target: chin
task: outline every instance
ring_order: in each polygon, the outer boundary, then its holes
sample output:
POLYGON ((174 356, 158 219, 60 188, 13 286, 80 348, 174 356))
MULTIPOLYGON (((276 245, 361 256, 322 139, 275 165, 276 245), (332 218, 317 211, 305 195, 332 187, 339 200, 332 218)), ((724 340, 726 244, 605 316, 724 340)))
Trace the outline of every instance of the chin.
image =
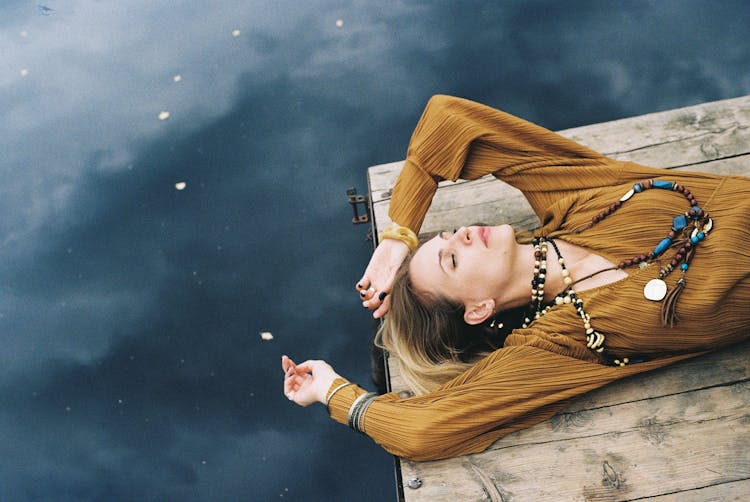
POLYGON ((515 230, 511 225, 507 224, 500 225, 491 227, 492 229, 492 236, 503 240, 512 239, 515 243, 515 230))

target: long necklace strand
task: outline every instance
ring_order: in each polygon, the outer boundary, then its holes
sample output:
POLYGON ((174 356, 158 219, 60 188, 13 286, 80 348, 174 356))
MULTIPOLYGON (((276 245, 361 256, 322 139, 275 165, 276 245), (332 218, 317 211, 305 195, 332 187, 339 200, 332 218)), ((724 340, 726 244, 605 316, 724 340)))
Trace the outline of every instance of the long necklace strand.
MULTIPOLYGON (((685 274, 694 255, 697 245, 704 240, 713 227, 713 220, 699 207, 695 198, 688 189, 674 182, 659 180, 644 180, 636 184, 617 201, 592 218, 591 222, 576 232, 579 233, 592 227, 613 213, 635 194, 651 188, 655 188, 675 191, 682 194, 690 205, 690 209, 684 213, 673 218, 671 229, 652 251, 621 261, 617 266, 603 269, 573 281, 557 245, 553 239, 542 237, 534 238, 532 242, 534 249, 534 266, 531 284, 531 299, 529 312, 522 325, 525 329, 535 320, 543 316, 555 305, 572 304, 583 323, 588 348, 600 354, 604 352, 605 335, 592 328, 590 315, 584 310, 584 303, 576 294, 572 286, 606 271, 621 269, 638 264, 642 266, 655 260, 671 247, 677 247, 676 251, 669 262, 659 270, 658 277, 648 282, 644 289, 644 296, 651 301, 666 300, 662 306, 661 323, 665 326, 673 326, 677 319, 675 308, 677 299, 686 286, 685 274), (564 284, 564 290, 557 294, 553 302, 548 304, 544 300, 544 288, 546 279, 548 242, 554 248, 560 266, 564 284), (679 265, 682 274, 669 294, 663 280, 679 265)), ((607 357, 613 365, 623 366, 630 362, 628 358, 614 359, 607 357)))
POLYGON ((676 302, 686 285, 685 275, 694 256, 696 248, 707 236, 714 226, 713 221, 705 211, 699 207, 696 198, 686 187, 671 181, 647 179, 637 183, 617 201, 595 215, 589 223, 575 232, 579 233, 592 227, 613 213, 636 194, 652 188, 674 191, 683 195, 690 205, 690 209, 673 218, 671 229, 652 251, 621 261, 617 268, 624 268, 643 263, 650 263, 659 257, 670 247, 677 248, 670 261, 659 270, 658 277, 648 282, 644 288, 644 296, 651 301, 663 301, 661 319, 662 325, 672 327, 677 321, 676 302), (669 293, 664 279, 678 267, 682 273, 669 293))
POLYGON ((563 258, 555 241, 544 237, 540 237, 533 240, 535 260, 534 274, 532 280, 532 297, 531 312, 524 320, 522 327, 526 328, 535 320, 545 315, 553 306, 565 304, 572 304, 582 321, 587 339, 587 347, 599 353, 603 353, 605 336, 592 328, 589 315, 584 309, 584 303, 576 294, 572 286, 573 282, 563 258), (563 291, 557 294, 552 304, 546 304, 543 299, 544 293, 544 284, 546 277, 547 243, 552 245, 558 258, 565 287, 563 291))

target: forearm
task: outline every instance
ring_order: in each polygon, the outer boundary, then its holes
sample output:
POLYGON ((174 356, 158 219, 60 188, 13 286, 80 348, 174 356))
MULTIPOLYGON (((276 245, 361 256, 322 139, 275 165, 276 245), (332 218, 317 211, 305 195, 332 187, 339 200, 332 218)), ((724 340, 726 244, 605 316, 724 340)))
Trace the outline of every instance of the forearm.
MULTIPOLYGON (((534 395, 518 392, 518 381, 492 382, 491 373, 487 373, 484 368, 477 368, 437 391, 427 395, 402 399, 396 392, 380 396, 370 404, 361 420, 359 429, 392 454, 416 460, 431 460, 467 454, 482 451, 500 437, 548 418, 563 406, 558 397, 550 397, 545 391, 534 395)), ((350 385, 336 392, 329 401, 328 407, 331 418, 344 425, 349 425, 349 419, 358 397, 367 392, 362 387, 350 385)), ((341 382, 333 382, 332 388, 339 386, 341 382)))
MULTIPOLYGON (((441 439, 427 433, 423 426, 431 427, 429 408, 423 408, 422 413, 416 412, 398 404, 403 401, 397 394, 391 393, 378 397, 368 408, 360 422, 360 431, 366 434, 387 451, 397 456, 420 460, 438 458, 438 453, 446 444, 430 444, 431 439, 443 443, 441 439)), ((350 425, 350 416, 357 400, 367 391, 358 386, 352 385, 337 392, 327 405, 331 418, 344 425, 350 425)))
MULTIPOLYGON (((435 460, 483 451, 496 440, 507 434, 529 426, 528 420, 511 420, 514 410, 504 414, 496 408, 493 413, 483 414, 470 406, 458 405, 449 395, 447 399, 437 397, 403 399, 393 392, 379 397, 370 405, 361 420, 360 429, 388 452, 397 456, 419 461, 435 460)), ((349 386, 335 394, 328 405, 331 418, 344 425, 348 425, 352 406, 366 391, 358 386, 349 386)), ((538 409, 534 414, 535 421, 541 421, 553 415, 565 403, 555 403, 545 409, 538 409)))
POLYGON ((472 180, 488 174, 493 174, 524 192, 535 211, 539 214, 554 201, 572 191, 614 184, 618 177, 618 163, 584 146, 537 125, 496 109, 464 99, 447 96, 435 96, 429 101, 411 139, 405 163, 393 191, 389 213, 392 220, 417 232, 431 203, 438 181, 462 179, 472 180))
MULTIPOLYGON (((361 421, 361 430, 388 451, 396 455, 416 460, 431 460, 456 456, 482 451, 498 439, 508 434, 546 420, 560 410, 573 398, 620 378, 675 362, 685 356, 651 361, 621 368, 589 362, 526 345, 502 348, 478 363, 474 367, 434 392, 425 395, 404 399, 393 393, 380 396, 369 406, 361 421)), ((365 390, 353 384, 336 393, 328 404, 331 417, 342 424, 348 424, 348 415, 353 403, 365 390)))
POLYGON ((437 189, 437 181, 427 173, 416 166, 413 161, 407 158, 393 190, 389 210, 389 216, 393 222, 410 229, 418 234, 425 216, 431 204, 434 195, 437 189))

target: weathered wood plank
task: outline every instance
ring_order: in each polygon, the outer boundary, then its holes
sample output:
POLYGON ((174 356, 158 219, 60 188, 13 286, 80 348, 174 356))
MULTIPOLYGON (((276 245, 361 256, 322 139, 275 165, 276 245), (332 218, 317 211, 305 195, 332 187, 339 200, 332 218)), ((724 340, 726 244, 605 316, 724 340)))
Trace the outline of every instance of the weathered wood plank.
POLYGON ((560 131, 561 134, 614 158, 663 167, 693 164, 748 152, 750 147, 748 126, 750 122, 750 95, 742 97, 671 110, 560 131), (658 155, 648 153, 657 151, 658 155))
MULTIPOLYGON (((698 406, 702 410, 692 410, 690 417, 684 416, 680 420, 694 420, 709 421, 715 418, 719 407, 722 415, 735 413, 742 414, 750 413, 747 404, 750 400, 740 401, 739 397, 750 398, 749 379, 700 389, 680 391, 675 394, 666 393, 634 401, 627 401, 584 408, 573 411, 567 410, 529 430, 529 432, 511 435, 496 442, 492 448, 497 450, 530 444, 541 444, 553 441, 564 441, 569 439, 591 437, 601 435, 611 431, 618 431, 648 422, 672 421, 680 413, 679 406, 698 406), (694 401, 700 397, 707 400, 701 403, 694 401), (659 415, 652 417, 653 412, 659 415)), ((747 460, 750 461, 750 449, 747 460)))
MULTIPOLYGON (((750 374, 750 341, 738 346, 616 383, 582 397, 551 420, 503 438, 482 454, 435 462, 418 463, 402 461, 406 500, 631 500, 731 500, 736 496, 750 494, 750 419, 746 412, 750 374), (405 486, 413 475, 425 481, 423 487, 413 491, 405 486)), ((617 159, 670 168, 750 176, 750 95, 740 98, 561 131, 566 136, 617 159)), ((432 232, 475 222, 494 224, 509 222, 522 229, 537 226, 536 219, 521 193, 489 176, 470 182, 442 182, 422 228, 422 237, 432 232)), ((369 175, 376 231, 390 223, 387 213, 391 190, 403 162, 396 162, 370 168, 369 175)), ((403 390, 397 364, 389 364, 393 389, 403 390)))
MULTIPOLYGON (((424 236, 444 229, 479 222, 494 224, 501 222, 508 222, 521 229, 528 229, 538 226, 538 220, 520 191, 491 177, 486 177, 472 182, 452 183, 443 185, 434 198, 419 235, 424 236)), ((378 223, 378 228, 386 228, 391 222, 387 214, 388 208, 387 204, 375 204, 374 209, 375 219, 378 223)))
POLYGON ((621 381, 584 395, 566 408, 565 412, 572 412, 620 403, 657 397, 719 385, 724 383, 744 381, 750 379, 750 342, 744 342, 736 346, 680 363, 670 367, 634 378, 621 381), (648 386, 643 385, 643 379, 648 379, 648 386))
POLYGON ((461 459, 418 463, 406 462, 403 476, 419 476, 425 483, 411 494, 409 499, 430 501, 481 500, 487 491, 476 469, 482 470, 485 483, 489 480, 505 502, 517 500, 553 501, 632 500, 698 489, 719 484, 750 479, 750 435, 737 434, 737 429, 746 429, 750 417, 747 405, 750 395, 748 382, 651 399, 645 403, 625 403, 591 410, 578 420, 564 423, 549 421, 527 430, 535 432, 537 442, 509 446, 491 454, 472 455, 461 459))
POLYGON ((746 502, 750 497, 750 479, 714 485, 692 490, 682 491, 677 493, 654 497, 646 499, 650 502, 746 502))

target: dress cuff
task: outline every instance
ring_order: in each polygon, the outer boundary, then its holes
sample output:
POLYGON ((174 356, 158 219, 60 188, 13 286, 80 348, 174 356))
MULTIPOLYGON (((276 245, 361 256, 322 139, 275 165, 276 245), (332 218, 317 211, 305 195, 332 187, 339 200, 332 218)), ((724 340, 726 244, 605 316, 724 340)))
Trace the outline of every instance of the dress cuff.
MULTIPOLYGON (((336 421, 344 425, 348 425, 348 412, 355 399, 366 391, 355 384, 344 386, 332 395, 328 404, 328 410, 331 418, 336 421)), ((344 378, 336 378, 327 392, 327 396, 337 387, 347 382, 344 378)))

